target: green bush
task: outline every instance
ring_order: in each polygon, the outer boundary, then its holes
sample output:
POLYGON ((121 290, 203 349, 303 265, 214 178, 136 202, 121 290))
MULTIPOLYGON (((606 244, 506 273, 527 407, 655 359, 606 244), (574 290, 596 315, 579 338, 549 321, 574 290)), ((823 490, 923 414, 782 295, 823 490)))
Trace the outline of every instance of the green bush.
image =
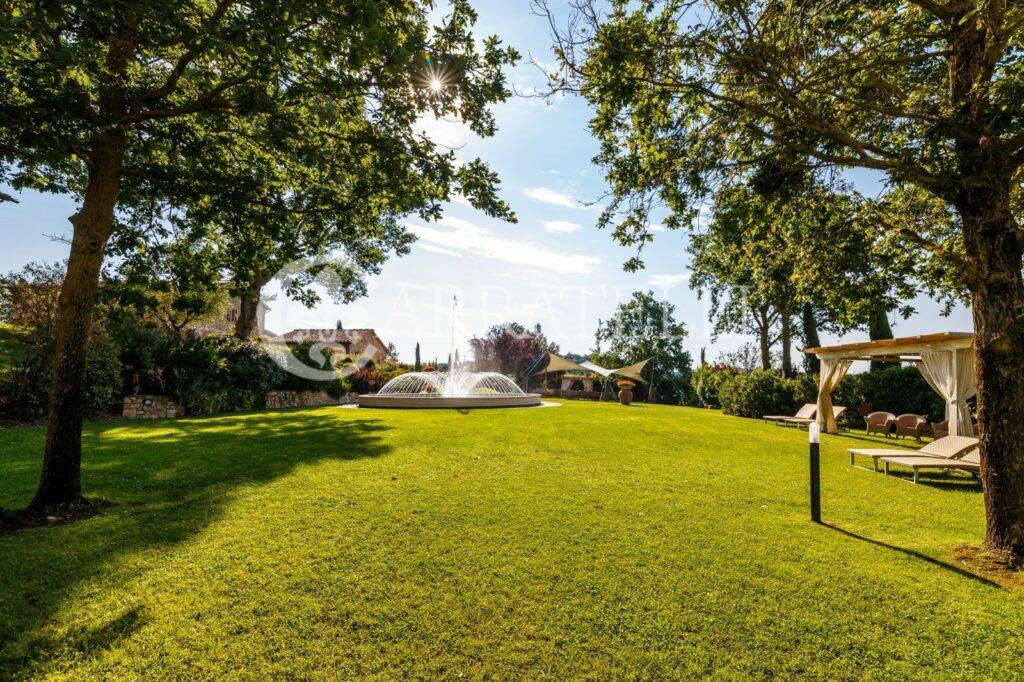
MULTIPOLYGON (((354 362, 350 356, 341 356, 328 348, 312 352, 314 342, 305 342, 290 346, 286 349, 275 349, 271 352, 291 353, 294 358, 310 368, 322 371, 343 370, 354 362)), ((303 391, 325 391, 333 397, 338 398, 354 390, 352 381, 343 373, 335 378, 327 380, 319 380, 295 375, 284 370, 274 388, 280 390, 303 391)))
POLYGON ((793 404, 797 409, 801 406, 808 403, 816 404, 817 400, 819 383, 819 374, 812 374, 802 373, 788 380, 792 393, 793 404))
POLYGON ((794 407, 794 387, 793 382, 777 375, 773 371, 755 370, 747 373, 737 374, 725 380, 719 387, 719 401, 724 412, 740 416, 758 418, 770 414, 792 414, 794 407))
POLYGON ((849 374, 842 380, 833 395, 833 403, 848 406, 848 423, 855 428, 861 428, 865 425, 859 408, 862 404, 871 411, 887 411, 897 415, 905 413, 921 414, 934 423, 945 419, 945 402, 927 383, 917 368, 894 365, 881 371, 849 374))
POLYGON ((170 352, 165 373, 169 375, 168 386, 170 392, 190 414, 212 414, 222 412, 255 410, 265 407, 266 393, 282 381, 283 371, 264 349, 256 342, 228 337, 200 337, 189 336, 170 352))
MULTIPOLYGON (((28 350, 16 365, 0 369, 0 416, 19 421, 26 421, 41 418, 48 410, 50 384, 53 364, 54 340, 45 331, 30 335, 28 350)), ((82 400, 83 412, 87 415, 109 414, 113 406, 120 401, 122 393, 122 369, 117 345, 103 329, 95 328, 91 333, 86 352, 86 367, 82 400)))
POLYGON ((87 414, 105 414, 117 411, 116 406, 120 403, 123 396, 122 385, 122 365, 119 358, 119 349, 112 339, 104 333, 94 332, 90 339, 87 351, 83 403, 83 408, 87 414))
POLYGON ((725 382, 739 374, 739 370, 730 366, 720 365, 703 365, 691 374, 691 384, 700 406, 707 407, 721 407, 719 395, 721 387, 725 382))

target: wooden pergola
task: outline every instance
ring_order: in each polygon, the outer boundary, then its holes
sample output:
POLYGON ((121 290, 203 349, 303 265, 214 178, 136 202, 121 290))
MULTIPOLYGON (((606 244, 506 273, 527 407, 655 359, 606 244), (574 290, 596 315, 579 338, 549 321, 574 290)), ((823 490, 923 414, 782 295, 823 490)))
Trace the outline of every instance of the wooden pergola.
POLYGON ((834 434, 837 430, 832 408, 831 395, 854 361, 914 363, 932 388, 946 400, 946 414, 951 435, 973 435, 973 425, 966 401, 976 394, 976 381, 974 371, 974 334, 962 332, 943 332, 926 335, 803 349, 805 353, 812 353, 821 360, 821 365, 817 406, 817 418, 822 431, 834 434))

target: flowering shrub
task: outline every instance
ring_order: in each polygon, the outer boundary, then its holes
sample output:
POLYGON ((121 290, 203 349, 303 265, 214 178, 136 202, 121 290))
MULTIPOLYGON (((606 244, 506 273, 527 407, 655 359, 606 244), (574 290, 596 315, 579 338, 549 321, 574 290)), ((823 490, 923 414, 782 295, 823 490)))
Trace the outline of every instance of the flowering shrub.
POLYGON ((357 370, 348 377, 350 382, 358 393, 374 393, 380 390, 391 378, 387 374, 372 367, 365 367, 357 370))

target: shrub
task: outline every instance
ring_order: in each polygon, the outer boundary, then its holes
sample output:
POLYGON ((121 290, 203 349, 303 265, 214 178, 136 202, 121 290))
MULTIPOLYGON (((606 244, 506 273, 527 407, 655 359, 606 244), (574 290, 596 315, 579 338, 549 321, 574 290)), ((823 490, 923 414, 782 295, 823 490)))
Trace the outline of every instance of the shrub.
MULTIPOLYGON (((788 380, 792 393, 793 403, 795 407, 808 403, 816 404, 819 384, 819 375, 816 373, 810 374, 806 373, 802 373, 788 380)), ((838 406, 846 404, 837 402, 838 406)))
POLYGON ((848 406, 848 421, 851 427, 860 428, 865 424, 858 408, 865 403, 873 411, 887 411, 896 414, 909 413, 920 414, 933 422, 942 421, 945 417, 945 402, 928 384, 915 367, 903 367, 895 365, 881 371, 847 375, 840 383, 833 395, 833 403, 848 406))
POLYGON ((86 359, 86 369, 83 400, 83 408, 87 414, 108 414, 120 402, 123 395, 122 365, 119 358, 119 348, 106 333, 94 332, 90 339, 86 359))
POLYGON ((212 414, 221 412, 260 409, 265 406, 266 393, 282 381, 283 371, 264 349, 256 342, 228 337, 189 337, 171 351, 166 372, 171 375, 167 383, 171 393, 191 415, 212 414))
MULTIPOLYGON (((314 342, 304 342, 290 346, 286 349, 276 349, 271 352, 289 352, 300 362, 314 369, 324 371, 340 370, 339 375, 332 379, 324 380, 297 376, 289 372, 282 372, 281 378, 274 387, 280 390, 307 391, 325 391, 332 397, 339 398, 356 390, 350 375, 356 371, 356 357, 349 355, 340 356, 329 348, 313 350, 314 342)), ((373 367, 371 362, 367 367, 373 367)))
MULTIPOLYGON (((45 415, 48 409, 50 384, 53 363, 54 341, 45 330, 29 337, 30 347, 24 358, 13 366, 0 370, 0 415, 19 421, 36 419, 45 415)), ((122 386, 122 372, 118 347, 102 328, 95 328, 91 333, 86 352, 86 366, 82 404, 83 412, 88 415, 106 414, 114 404, 120 401, 122 386)))
POLYGON ((349 378, 355 390, 359 393, 375 393, 389 381, 390 377, 374 368, 370 367, 359 368, 349 378))
POLYGON ((735 368, 721 365, 703 365, 691 375, 691 383, 700 405, 707 407, 721 407, 719 396, 721 385, 739 373, 735 368))
POLYGON ((719 389, 719 399, 724 413, 747 417, 759 418, 767 414, 791 414, 793 410, 793 387, 791 382, 770 371, 755 370, 749 373, 737 374, 730 377, 722 383, 719 389))

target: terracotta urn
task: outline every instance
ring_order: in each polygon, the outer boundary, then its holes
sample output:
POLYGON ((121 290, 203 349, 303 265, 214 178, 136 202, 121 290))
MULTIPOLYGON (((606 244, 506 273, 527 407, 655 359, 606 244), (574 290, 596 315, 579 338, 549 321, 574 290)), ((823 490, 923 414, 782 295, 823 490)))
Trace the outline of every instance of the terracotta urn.
POLYGON ((619 390, 618 395, 619 402, 623 405, 630 405, 633 399, 633 394, 630 388, 623 388, 619 390))

